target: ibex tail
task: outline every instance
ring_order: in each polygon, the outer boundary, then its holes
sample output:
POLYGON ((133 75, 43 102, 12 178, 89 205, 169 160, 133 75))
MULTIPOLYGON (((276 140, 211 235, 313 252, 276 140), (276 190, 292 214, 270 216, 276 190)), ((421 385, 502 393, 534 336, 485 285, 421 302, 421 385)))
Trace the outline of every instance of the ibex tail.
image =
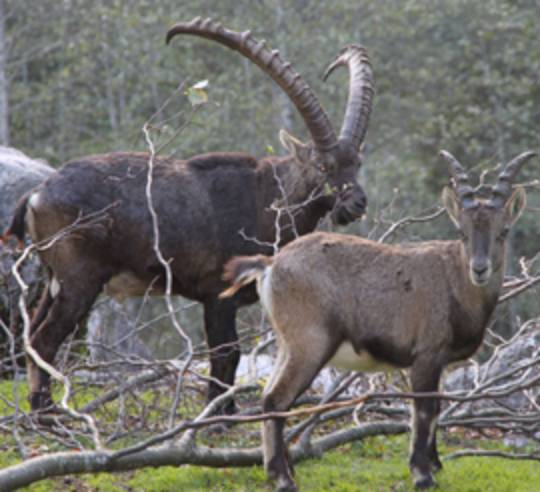
POLYGON ((263 273, 266 268, 272 264, 273 260, 271 257, 263 255, 258 255, 254 256, 238 256, 234 257, 227 262, 224 268, 222 279, 231 283, 231 287, 220 293, 219 298, 225 298, 233 296, 240 288, 258 279, 263 273))
POLYGON ((10 236, 14 236, 19 240, 19 245, 23 244, 25 233, 25 218, 28 206, 28 202, 31 192, 28 192, 20 198, 14 211, 10 225, 0 238, 1 241, 6 242, 10 236))

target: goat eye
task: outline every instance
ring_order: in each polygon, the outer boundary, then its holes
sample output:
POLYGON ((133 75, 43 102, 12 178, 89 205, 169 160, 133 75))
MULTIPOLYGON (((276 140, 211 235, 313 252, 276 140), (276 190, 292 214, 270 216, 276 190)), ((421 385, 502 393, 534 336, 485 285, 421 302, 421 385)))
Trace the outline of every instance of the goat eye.
POLYGON ((498 239, 503 240, 508 236, 509 231, 509 227, 508 229, 507 227, 503 229, 499 235, 498 239))

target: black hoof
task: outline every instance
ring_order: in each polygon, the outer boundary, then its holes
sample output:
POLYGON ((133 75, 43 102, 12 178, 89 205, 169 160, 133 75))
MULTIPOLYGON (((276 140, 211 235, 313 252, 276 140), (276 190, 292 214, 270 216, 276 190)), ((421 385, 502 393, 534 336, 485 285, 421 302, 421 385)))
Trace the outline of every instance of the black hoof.
MULTIPOLYGON (((227 403, 218 408, 216 412, 215 411, 215 415, 235 415, 238 413, 238 409, 234 401, 231 401, 227 403)), ((213 399, 209 398, 206 403, 209 404, 212 400, 213 399)))
POLYGON ((297 492, 297 487, 293 478, 292 467, 287 463, 287 467, 286 471, 281 467, 277 466, 275 462, 270 462, 272 463, 265 464, 265 468, 268 480, 272 482, 276 482, 275 490, 279 492, 297 492))
POLYGON ((29 399, 30 406, 32 411, 42 412, 46 412, 53 408, 54 408, 53 402, 51 396, 49 392, 34 392, 30 394, 29 399))
POLYGON ((297 487, 295 483, 291 480, 287 478, 288 479, 283 479, 279 480, 276 489, 277 492, 297 492, 297 487))
POLYGON ((416 489, 426 489, 434 487, 437 485, 435 481, 431 476, 432 475, 426 475, 424 476, 419 478, 414 481, 414 485, 416 489))
POLYGON ((442 463, 438 459, 430 462, 430 467, 432 472, 435 473, 439 472, 443 467, 442 463))
POLYGON ((210 436, 215 435, 213 436, 224 434, 230 430, 231 424, 227 423, 217 423, 209 426, 201 433, 206 436, 210 436))

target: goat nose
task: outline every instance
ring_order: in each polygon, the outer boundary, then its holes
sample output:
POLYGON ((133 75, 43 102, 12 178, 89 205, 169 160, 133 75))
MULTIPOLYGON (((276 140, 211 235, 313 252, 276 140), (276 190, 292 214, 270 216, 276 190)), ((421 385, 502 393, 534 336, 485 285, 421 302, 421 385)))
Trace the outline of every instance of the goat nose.
POLYGON ((477 264, 473 265, 473 270, 475 274, 480 275, 481 275, 487 272, 488 268, 488 267, 487 263, 483 263, 481 264, 477 264))
POLYGON ((358 199, 357 202, 360 208, 365 209, 367 205, 367 198, 366 196, 362 194, 358 199))

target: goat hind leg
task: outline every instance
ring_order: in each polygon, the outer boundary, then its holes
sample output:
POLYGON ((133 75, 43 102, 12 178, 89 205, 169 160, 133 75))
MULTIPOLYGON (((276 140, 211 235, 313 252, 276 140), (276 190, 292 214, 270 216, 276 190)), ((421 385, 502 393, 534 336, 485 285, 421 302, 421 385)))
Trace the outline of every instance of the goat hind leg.
MULTIPOLYGON (((305 346, 313 347, 314 344, 302 345, 296 351, 293 345, 286 348, 279 348, 278 363, 274 367, 274 371, 264 392, 263 407, 263 412, 287 411, 296 399, 311 383, 316 375, 329 357, 329 353, 325 349, 318 355, 316 350, 304 351, 305 346)), ((263 445, 264 463, 269 479, 277 479, 278 491, 283 492, 293 492, 297 490, 293 477, 293 468, 290 462, 283 436, 285 421, 282 417, 265 421, 263 425, 263 445)))
MULTIPOLYGON (((102 288, 104 282, 95 273, 100 271, 96 269, 92 273, 82 277, 80 271, 75 275, 63 279, 61 288, 48 298, 43 297, 43 303, 38 310, 31 327, 31 345, 41 358, 48 364, 52 364, 60 346, 65 339, 75 328, 77 324, 88 312, 102 288)), ((27 356, 27 369, 30 392, 29 400, 32 410, 39 410, 50 406, 52 402, 50 391, 50 375, 38 366, 31 356, 27 356)))
MULTIPOLYGON (((26 363, 28 378, 30 389, 30 405, 33 410, 46 408, 52 406, 52 401, 48 387, 48 383, 42 391, 43 383, 41 374, 30 354, 26 354, 26 363)), ((50 281, 45 287, 43 291, 37 308, 30 323, 29 332, 30 340, 32 337, 46 318, 53 302, 53 298, 50 291, 50 281)))

